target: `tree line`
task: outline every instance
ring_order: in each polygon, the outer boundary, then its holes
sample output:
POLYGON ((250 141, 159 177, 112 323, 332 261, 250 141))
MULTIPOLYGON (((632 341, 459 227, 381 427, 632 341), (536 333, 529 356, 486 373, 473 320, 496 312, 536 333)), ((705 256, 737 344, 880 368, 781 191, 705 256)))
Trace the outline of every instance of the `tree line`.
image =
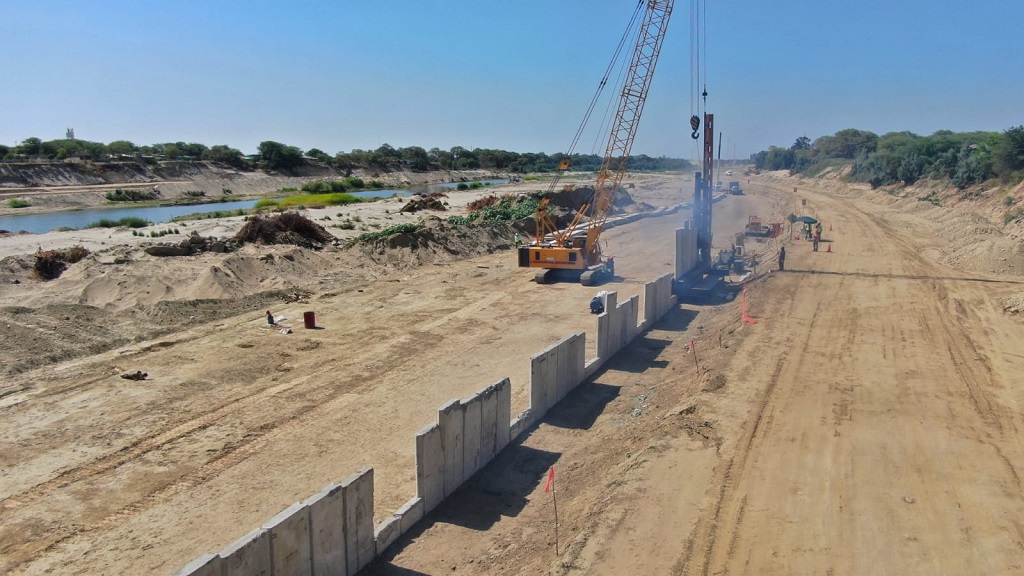
POLYGON ((847 129, 813 140, 801 135, 789 148, 774 146, 750 156, 756 168, 814 175, 831 166, 851 164, 851 180, 869 183, 873 188, 894 184, 912 184, 921 179, 947 179, 960 189, 995 178, 1005 182, 1016 183, 1024 180, 1024 126, 1016 126, 1001 132, 982 131, 958 133, 942 129, 929 136, 921 136, 908 131, 892 132, 879 136, 869 131, 847 129))
MULTIPOLYGON (((34 137, 26 139, 14 147, 0 145, 0 160, 10 161, 79 159, 101 161, 124 159, 146 161, 152 163, 171 160, 207 160, 225 163, 243 169, 293 170, 313 159, 347 174, 357 169, 428 171, 437 170, 491 170, 515 173, 554 172, 566 154, 523 153, 494 149, 454 147, 446 150, 435 147, 428 150, 417 146, 397 148, 384 144, 374 150, 356 149, 331 155, 316 148, 304 151, 297 147, 273 141, 260 142, 256 155, 247 155, 226 145, 207 146, 202 144, 178 142, 139 146, 129 141, 119 140, 107 144, 74 139, 44 141, 34 137)), ((630 157, 629 168, 638 171, 677 171, 693 168, 688 160, 665 157, 652 157, 641 154, 630 157)), ((569 157, 572 170, 597 171, 603 158, 596 155, 575 154, 569 157)))

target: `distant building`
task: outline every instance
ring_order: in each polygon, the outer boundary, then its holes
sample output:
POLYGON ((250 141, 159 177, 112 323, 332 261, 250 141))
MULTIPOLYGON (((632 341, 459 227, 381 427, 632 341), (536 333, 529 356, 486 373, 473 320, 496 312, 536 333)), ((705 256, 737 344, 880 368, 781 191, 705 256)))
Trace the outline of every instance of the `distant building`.
POLYGON ((66 131, 66 139, 73 140, 75 139, 74 130, 73 128, 67 128, 66 131))

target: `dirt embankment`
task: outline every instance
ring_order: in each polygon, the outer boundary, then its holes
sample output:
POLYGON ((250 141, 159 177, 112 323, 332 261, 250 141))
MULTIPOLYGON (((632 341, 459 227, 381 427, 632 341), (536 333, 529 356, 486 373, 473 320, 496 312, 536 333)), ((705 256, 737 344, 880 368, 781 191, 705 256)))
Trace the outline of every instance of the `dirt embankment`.
POLYGON ((212 201, 281 195, 283 189, 297 189, 311 180, 339 179, 349 175, 381 181, 387 186, 399 187, 411 185, 489 179, 503 176, 489 171, 439 171, 425 172, 357 170, 349 174, 340 172, 322 163, 308 160, 303 166, 286 172, 240 170, 226 164, 202 161, 180 161, 160 162, 154 165, 141 162, 22 164, 0 164, 0 214, 8 214, 85 208, 108 204, 104 194, 117 188, 153 192, 156 202, 174 202, 182 199, 212 201), (6 202, 13 199, 26 200, 30 205, 25 208, 11 208, 6 202))

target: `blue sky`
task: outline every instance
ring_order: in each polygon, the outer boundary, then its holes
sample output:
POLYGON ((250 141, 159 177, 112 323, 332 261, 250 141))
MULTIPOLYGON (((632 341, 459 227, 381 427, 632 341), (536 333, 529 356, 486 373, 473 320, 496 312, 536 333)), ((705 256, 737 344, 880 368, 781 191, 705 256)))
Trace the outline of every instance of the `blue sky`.
MULTIPOLYGON (((71 126, 80 139, 107 142, 123 138, 139 144, 174 141, 226 144, 251 153, 263 139, 332 153, 376 146, 481 147, 554 153, 567 148, 637 0, 539 0, 247 1, 0 1, 0 144, 12 145, 30 136, 56 140, 71 126)), ((722 155, 745 157, 772 144, 790 145, 801 134, 814 138, 850 127, 875 131, 1000 130, 1024 123, 1024 0, 857 0, 710 0, 706 17, 708 104, 727 145, 722 155)), ((690 1, 677 3, 633 152, 694 158, 697 152, 686 126, 690 111, 690 1)), ((576 151, 603 153, 604 138, 598 117, 576 151)))

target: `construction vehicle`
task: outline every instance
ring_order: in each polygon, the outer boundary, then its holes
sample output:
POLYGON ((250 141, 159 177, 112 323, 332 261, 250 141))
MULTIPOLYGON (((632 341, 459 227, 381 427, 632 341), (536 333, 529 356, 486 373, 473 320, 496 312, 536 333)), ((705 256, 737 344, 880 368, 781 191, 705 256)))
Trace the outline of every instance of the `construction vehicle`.
MULTIPOLYGON (((602 230, 612 208, 613 198, 624 176, 636 132, 672 11, 673 0, 645 0, 642 19, 629 68, 626 74, 612 128, 590 202, 580 207, 569 225, 560 231, 549 211, 549 198, 542 199, 536 211, 536 236, 528 245, 518 248, 519 267, 539 268, 533 280, 540 285, 561 279, 576 280, 587 287, 614 277, 614 258, 603 256, 600 241, 602 230)), ((562 171, 569 170, 568 154, 558 167, 562 171)))
POLYGON ((783 227, 783 223, 773 223, 765 224, 759 216, 749 216, 747 224, 744 231, 744 235, 748 237, 775 238, 782 234, 783 227))
POLYGON ((729 181, 729 194, 734 195, 742 195, 743 192, 740 186, 740 182, 736 181, 729 181))

